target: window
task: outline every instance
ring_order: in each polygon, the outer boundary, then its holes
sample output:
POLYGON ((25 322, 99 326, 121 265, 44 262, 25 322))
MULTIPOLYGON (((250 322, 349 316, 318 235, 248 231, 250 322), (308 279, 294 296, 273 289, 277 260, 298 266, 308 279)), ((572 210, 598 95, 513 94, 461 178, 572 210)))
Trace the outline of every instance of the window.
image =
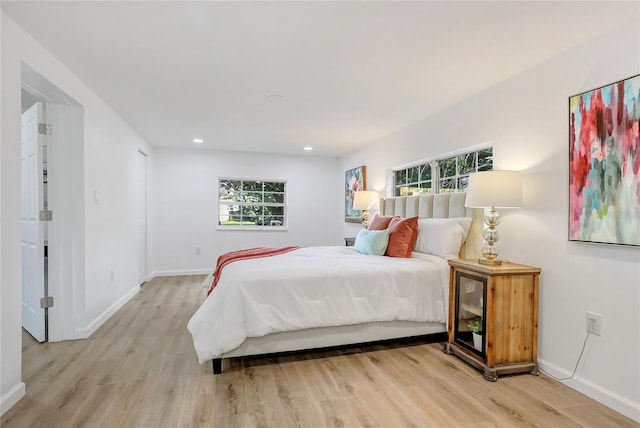
POLYGON ((266 229, 283 230, 286 226, 286 181, 251 180, 227 178, 220 178, 218 199, 219 209, 219 228, 261 230, 266 229))
POLYGON ((473 172, 492 170, 492 147, 469 152, 449 157, 437 159, 404 169, 394 170, 395 189, 394 196, 405 196, 423 193, 439 193, 464 191, 467 186, 469 174, 473 172))
POLYGON ((401 170, 395 171, 395 180, 396 196, 404 196, 421 193, 433 193, 432 182, 432 167, 430 163, 420 165, 401 170))

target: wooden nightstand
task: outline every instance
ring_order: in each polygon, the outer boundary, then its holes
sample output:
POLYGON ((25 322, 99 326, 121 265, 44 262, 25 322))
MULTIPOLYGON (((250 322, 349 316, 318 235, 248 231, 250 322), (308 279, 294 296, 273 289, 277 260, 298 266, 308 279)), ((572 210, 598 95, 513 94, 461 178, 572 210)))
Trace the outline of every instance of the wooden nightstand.
POLYGON ((348 246, 353 246, 355 242, 355 237, 345 237, 345 245, 348 246))
POLYGON ((499 266, 483 265, 474 260, 450 260, 449 320, 448 329, 448 341, 445 345, 444 353, 455 355, 484 372, 485 380, 497 381, 498 375, 527 372, 538 376, 537 353, 539 269, 534 267, 504 262, 499 266), (474 343, 472 328, 481 328, 482 337, 474 343))

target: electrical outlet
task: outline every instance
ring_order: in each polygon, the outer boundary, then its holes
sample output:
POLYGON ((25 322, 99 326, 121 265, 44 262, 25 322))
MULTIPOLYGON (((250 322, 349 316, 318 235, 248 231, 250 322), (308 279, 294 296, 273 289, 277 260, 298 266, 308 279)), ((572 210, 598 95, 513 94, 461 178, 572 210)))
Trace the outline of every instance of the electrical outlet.
POLYGON ((588 311, 586 317, 587 326, 586 324, 587 332, 589 333, 601 336, 602 332, 602 315, 591 312, 588 311))
POLYGON ((195 254, 199 255, 200 253, 201 255, 201 251, 200 247, 196 247, 195 250, 195 254))

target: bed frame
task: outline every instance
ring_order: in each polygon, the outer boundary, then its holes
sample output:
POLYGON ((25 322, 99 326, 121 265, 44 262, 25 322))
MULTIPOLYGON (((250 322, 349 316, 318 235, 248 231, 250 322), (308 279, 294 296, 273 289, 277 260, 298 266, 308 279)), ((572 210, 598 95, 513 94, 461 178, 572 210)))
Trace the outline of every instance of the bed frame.
MULTIPOLYGON (((221 358, 212 359, 214 375, 222 372, 222 358, 228 358, 275 353, 368 343, 378 341, 436 334, 446 332, 446 325, 442 323, 428 323, 405 321, 395 321, 391 322, 378 322, 332 327, 327 327, 275 333, 261 337, 247 338, 243 344, 231 351, 224 353, 221 358)), ((473 218, 467 238, 460 252, 460 258, 477 258, 480 253, 483 226, 481 209, 471 209, 464 206, 466 193, 446 193, 435 195, 422 195, 403 197, 383 198, 380 202, 380 214, 385 215, 397 215, 402 217, 437 218, 469 217, 473 218)))

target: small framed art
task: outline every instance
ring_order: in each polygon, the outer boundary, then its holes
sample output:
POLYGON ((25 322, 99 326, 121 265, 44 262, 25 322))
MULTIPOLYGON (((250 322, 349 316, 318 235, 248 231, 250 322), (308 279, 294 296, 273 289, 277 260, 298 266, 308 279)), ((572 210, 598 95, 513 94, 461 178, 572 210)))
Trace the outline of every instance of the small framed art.
POLYGON ((362 211, 354 210, 353 207, 354 196, 356 191, 361 191, 366 189, 366 166, 361 166, 345 171, 345 222, 360 223, 363 221, 362 215, 362 211))

